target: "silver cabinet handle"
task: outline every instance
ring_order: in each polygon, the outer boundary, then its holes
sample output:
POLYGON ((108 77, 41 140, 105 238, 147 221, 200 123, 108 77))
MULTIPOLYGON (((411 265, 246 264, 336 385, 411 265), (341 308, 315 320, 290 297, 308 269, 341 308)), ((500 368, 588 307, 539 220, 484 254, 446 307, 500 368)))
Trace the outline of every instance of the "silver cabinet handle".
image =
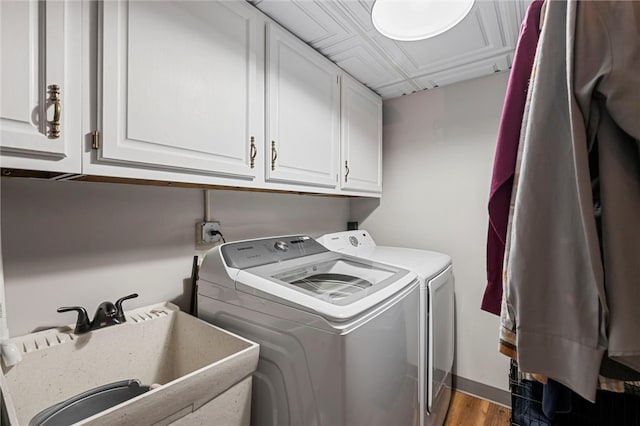
POLYGON ((257 153, 257 148, 255 142, 255 137, 251 136, 250 141, 250 167, 252 170, 255 166, 255 160, 257 153))
POLYGON ((60 124, 61 114, 60 91, 60 85, 54 84, 49 86, 50 92, 50 99, 54 106, 54 113, 53 120, 49 122, 50 128, 51 126, 50 138, 55 139, 60 138, 60 124))
POLYGON ((278 154, 276 148, 276 142, 274 141, 272 141, 271 148, 271 169, 272 171, 275 170, 275 164, 278 157, 278 154))

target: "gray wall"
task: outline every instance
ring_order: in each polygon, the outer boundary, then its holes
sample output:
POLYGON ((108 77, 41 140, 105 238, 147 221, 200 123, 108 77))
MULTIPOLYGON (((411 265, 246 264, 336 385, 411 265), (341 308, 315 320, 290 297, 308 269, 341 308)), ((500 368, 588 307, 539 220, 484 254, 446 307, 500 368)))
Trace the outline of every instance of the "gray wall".
MULTIPOLYGON (((195 249, 195 224, 202 219, 204 212, 203 190, 96 183, 66 182, 1 178, 2 250, 6 288, 8 326, 12 336, 28 333, 38 328, 75 323, 74 313, 57 314, 56 309, 61 306, 84 305, 91 316, 100 302, 135 292, 140 294, 139 298, 126 302, 126 307, 131 308, 168 300, 178 303, 183 309, 189 306, 189 280, 193 255, 200 252, 195 249)), ((299 195, 226 191, 211 191, 211 216, 222 223, 222 230, 227 241, 286 234, 308 234, 314 236, 345 229, 349 211, 349 200, 345 198, 303 196, 299 195)))
MULTIPOLYGON (((226 191, 212 191, 211 216, 220 221, 227 241, 291 233, 317 235, 344 229, 347 219, 360 220, 362 228, 369 230, 378 243, 436 250, 452 255, 456 277, 457 330, 455 375, 487 385, 507 390, 507 359, 497 352, 498 318, 479 310, 485 279, 484 267, 487 218, 486 207, 496 133, 508 75, 505 73, 387 101, 384 106, 384 193, 381 200, 356 199, 226 191)), ((137 291, 141 297, 126 305, 130 308, 171 299, 186 308, 192 257, 197 252, 194 245, 195 223, 203 217, 203 194, 202 190, 107 184, 1 179, 2 251, 6 284, 8 322, 12 336, 30 332, 37 328, 73 323, 73 314, 57 314, 57 306, 84 305, 92 316, 97 303, 137 291)))
POLYGON ((497 388, 507 390, 508 359, 497 352, 499 319, 479 309, 485 282, 485 259, 487 224, 487 202, 498 126, 508 77, 507 72, 496 75, 402 97, 384 102, 384 187, 382 200, 354 200, 351 207, 351 218, 360 222, 360 227, 369 231, 378 244, 407 246, 444 252, 452 256, 456 281, 456 363, 453 370, 457 376, 497 388))

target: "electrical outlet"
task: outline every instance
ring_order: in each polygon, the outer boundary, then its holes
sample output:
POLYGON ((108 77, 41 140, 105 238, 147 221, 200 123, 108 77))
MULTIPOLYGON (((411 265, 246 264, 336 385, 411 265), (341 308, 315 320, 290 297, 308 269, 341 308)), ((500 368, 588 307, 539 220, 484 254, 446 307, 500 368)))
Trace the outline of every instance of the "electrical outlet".
POLYGON ((221 227, 220 222, 216 221, 211 221, 207 222, 198 222, 196 225, 196 245, 209 245, 217 243, 221 241, 222 237, 220 233, 221 227))

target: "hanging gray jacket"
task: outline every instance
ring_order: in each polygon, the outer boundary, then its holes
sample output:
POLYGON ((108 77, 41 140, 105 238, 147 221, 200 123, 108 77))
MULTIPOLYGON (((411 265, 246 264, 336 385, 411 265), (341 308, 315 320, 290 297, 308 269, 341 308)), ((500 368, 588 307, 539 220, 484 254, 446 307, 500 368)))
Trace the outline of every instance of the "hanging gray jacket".
POLYGON ((602 210, 602 237, 606 298, 609 311, 608 324, 608 351, 610 357, 640 372, 640 109, 640 2, 589 2, 577 4, 574 77, 574 91, 586 124, 588 142, 595 142, 598 148, 600 187, 602 210))
POLYGON ((545 375, 559 381, 589 400, 595 400, 598 374, 604 350, 608 348, 611 355, 637 369, 640 350, 640 314, 630 307, 640 304, 640 258, 640 229, 632 220, 640 217, 640 175, 637 143, 640 138, 640 45, 640 2, 579 2, 549 1, 536 59, 536 73, 532 80, 532 97, 522 139, 522 159, 510 237, 510 246, 506 271, 505 295, 515 314, 518 360, 522 370, 545 375), (604 254, 600 250, 594 215, 588 159, 588 145, 597 141, 600 148, 600 168, 603 217, 604 254), (606 293, 602 257, 605 261, 607 283, 606 293))

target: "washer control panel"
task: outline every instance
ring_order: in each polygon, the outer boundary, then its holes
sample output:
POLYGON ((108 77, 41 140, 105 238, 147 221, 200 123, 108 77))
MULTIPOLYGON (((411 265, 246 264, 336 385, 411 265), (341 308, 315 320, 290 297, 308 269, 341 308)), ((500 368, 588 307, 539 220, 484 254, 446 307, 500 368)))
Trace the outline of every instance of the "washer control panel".
POLYGON ((242 242, 224 244, 220 247, 220 251, 226 264, 231 267, 242 269, 269 264, 329 251, 312 238, 306 235, 304 236, 291 236, 242 241, 242 242))
POLYGON ((280 241, 276 241, 274 245, 274 248, 283 252, 289 251, 288 250, 289 248, 287 243, 285 241, 279 240, 280 241))
POLYGON ((354 230, 350 231, 344 231, 325 235, 319 238, 317 241, 330 250, 352 254, 357 253, 353 250, 368 247, 375 247, 376 243, 366 230, 354 230))

